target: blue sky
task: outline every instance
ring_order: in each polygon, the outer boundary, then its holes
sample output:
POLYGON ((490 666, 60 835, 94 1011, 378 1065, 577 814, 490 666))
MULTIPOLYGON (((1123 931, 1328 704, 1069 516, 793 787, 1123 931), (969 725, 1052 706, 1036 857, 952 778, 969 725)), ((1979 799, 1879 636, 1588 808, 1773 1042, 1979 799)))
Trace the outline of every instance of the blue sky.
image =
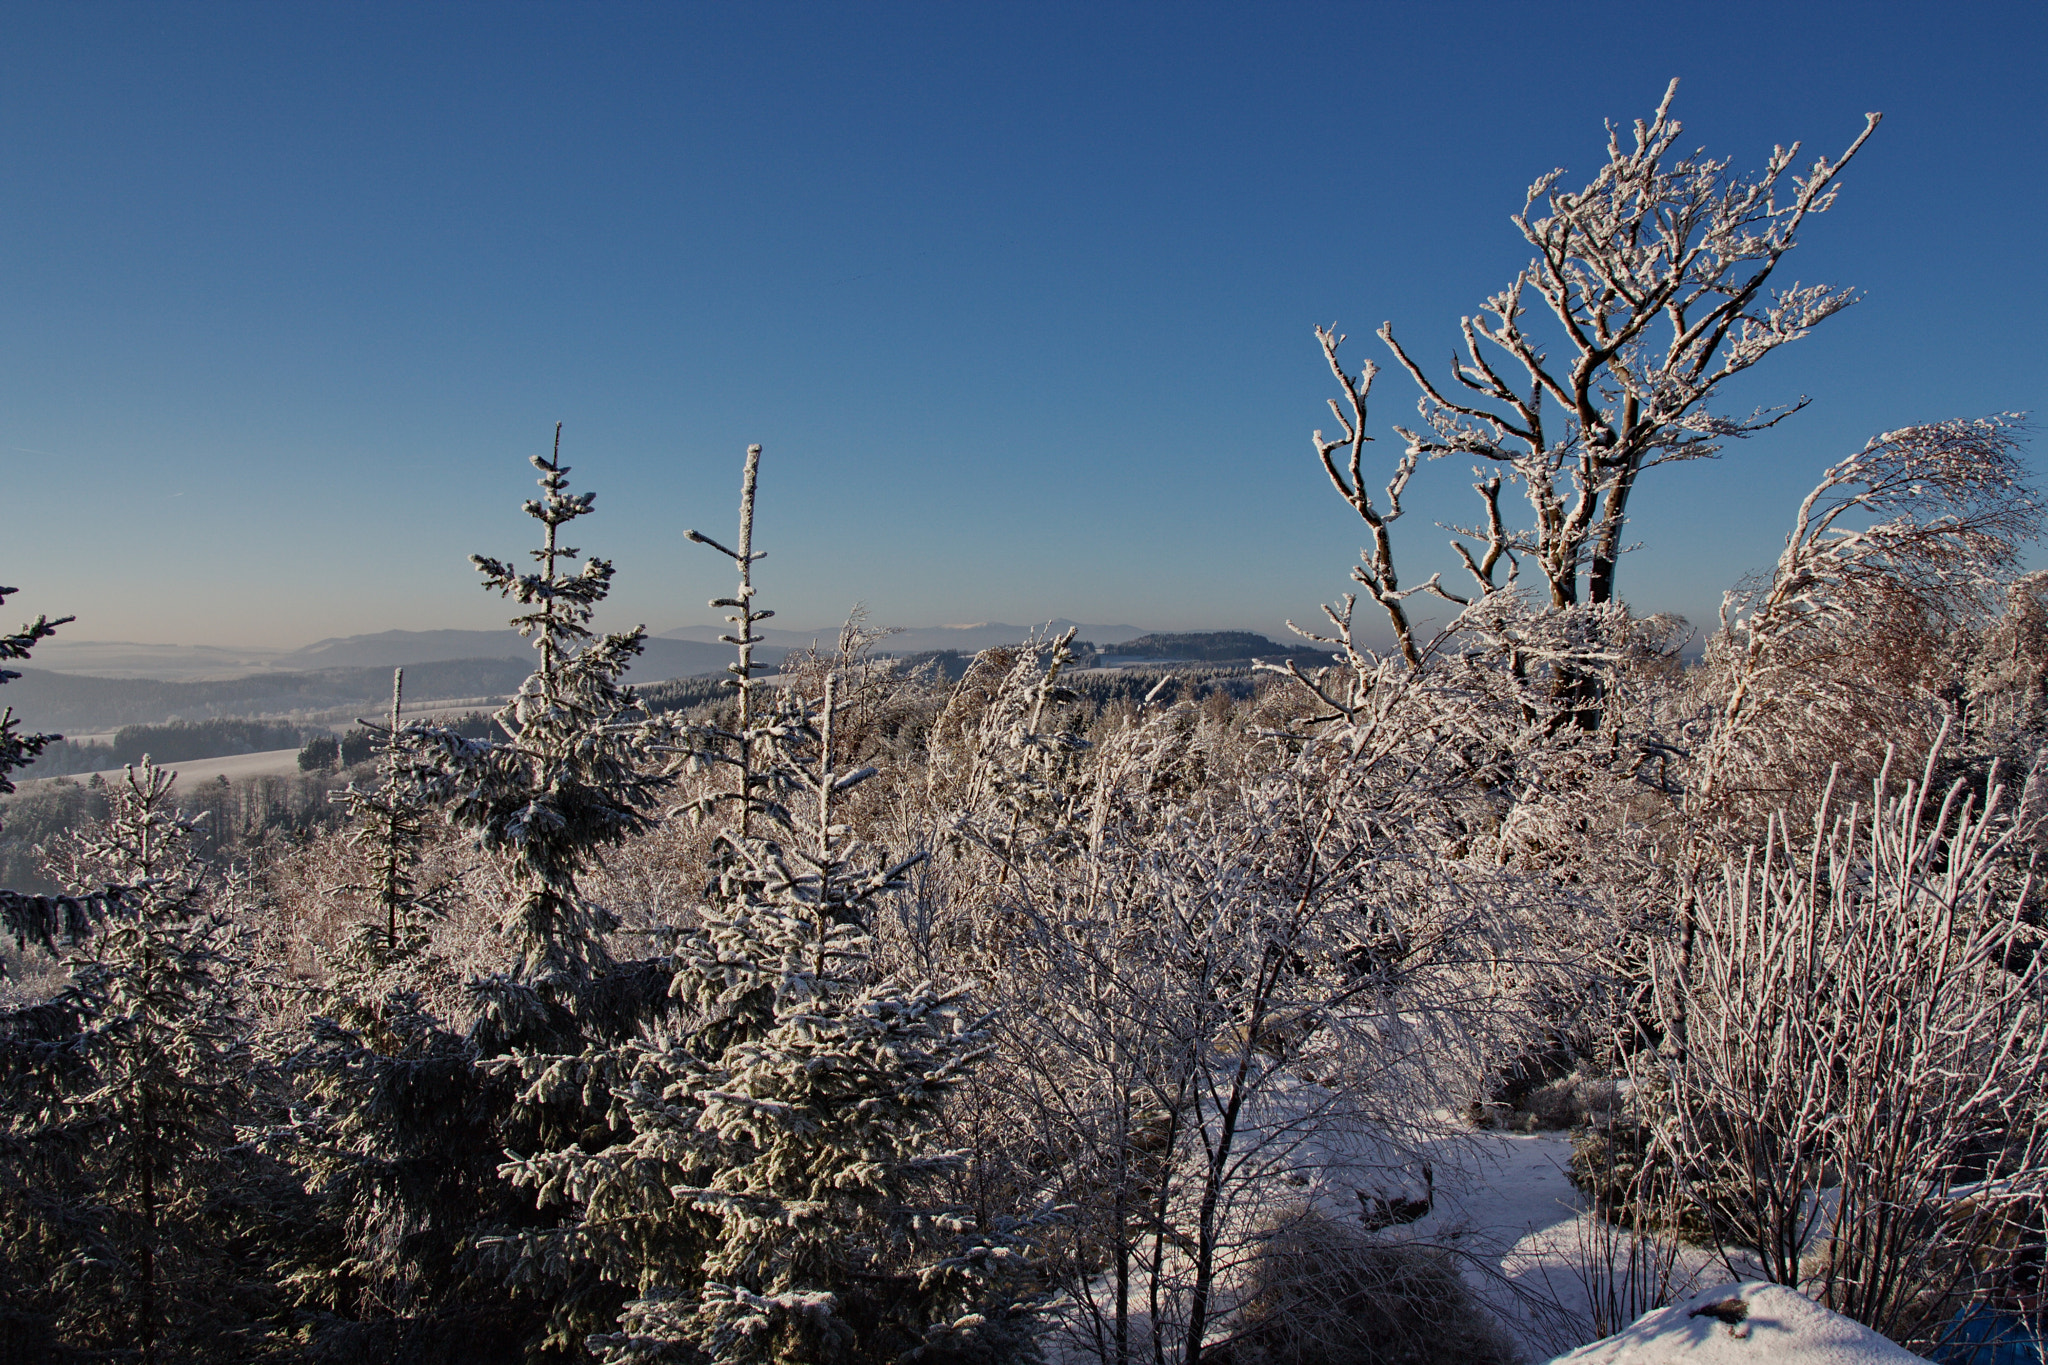
MULTIPOLYGON (((578 543, 619 566, 611 624, 705 622, 725 572, 683 529, 729 530, 744 444, 764 441, 762 595, 790 625, 823 625, 863 600, 883 622, 1075 619, 1269 632, 1343 590, 1360 534, 1316 468, 1307 433, 1328 420, 1312 325, 1337 321, 1362 357, 1382 319, 1431 357, 1526 258, 1508 218, 1534 175, 1560 164, 1581 180, 1601 159, 1602 121, 1645 115, 1674 75, 1687 142, 1751 168, 1780 140, 1837 154, 1872 108, 1888 117, 1785 275, 1860 286, 1866 301, 1760 366, 1734 398, 1747 405, 1811 395, 1808 411, 1713 463, 1654 472, 1637 493, 1622 590, 1634 605, 1710 622, 1722 587, 1773 559, 1793 504, 1822 467, 1882 428, 2043 405, 2044 7, 1871 4, 475 5, 14 4, 0 56, 0 455, 8 512, 0 572, 26 610, 77 614, 72 638, 290 646, 364 630, 492 625, 506 613, 476 587, 467 553, 515 554, 531 541, 517 506, 556 419, 576 484, 600 494, 578 543)), ((1438 464, 1420 472, 1402 539, 1411 578, 1447 565, 1436 521, 1468 518, 1465 470, 1438 464)), ((1390 372, 1376 394, 1375 432, 1412 415, 1412 393, 1390 372)))

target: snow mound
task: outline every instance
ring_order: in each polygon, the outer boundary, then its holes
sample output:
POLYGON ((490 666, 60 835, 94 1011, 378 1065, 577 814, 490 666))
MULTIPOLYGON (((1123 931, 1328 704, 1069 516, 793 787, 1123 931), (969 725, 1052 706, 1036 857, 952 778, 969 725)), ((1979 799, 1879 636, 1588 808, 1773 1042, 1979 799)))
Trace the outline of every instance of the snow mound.
POLYGON ((1718 1365, 1722 1362, 1781 1365, 1875 1365, 1920 1359, 1867 1328, 1824 1308, 1789 1288, 1764 1281, 1719 1286, 1645 1315, 1621 1333, 1557 1358, 1552 1365, 1568 1362, 1598 1362, 1604 1365, 1718 1365))

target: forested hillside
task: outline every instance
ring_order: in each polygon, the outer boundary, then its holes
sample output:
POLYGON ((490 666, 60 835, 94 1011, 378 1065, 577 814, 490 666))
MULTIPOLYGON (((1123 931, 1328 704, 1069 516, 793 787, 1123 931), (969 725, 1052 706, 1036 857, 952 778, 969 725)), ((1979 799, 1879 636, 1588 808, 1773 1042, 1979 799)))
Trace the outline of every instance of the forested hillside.
POLYGON ((1210 631, 1206 632, 1150 633, 1104 649, 1103 654, 1118 661, 1142 660, 1251 663, 1259 660, 1275 662, 1297 655, 1304 664, 1319 666, 1332 661, 1329 652, 1297 645, 1280 645, 1257 633, 1240 631, 1210 631))
MULTIPOLYGON (((1535 259, 1463 329, 1468 349, 1441 379, 1382 329, 1423 415, 1375 450, 1366 431, 1376 374, 1319 330, 1338 425, 1313 450, 1367 545, 1313 637, 1263 666, 1076 675, 1072 629, 970 656, 893 660, 863 622, 765 668, 757 503, 784 496, 759 445, 745 453, 738 523, 685 534, 722 573, 733 660, 726 684, 626 685, 645 632, 596 633, 615 566, 562 544, 596 526, 555 440, 527 510, 538 549, 472 561, 534 649, 488 726, 417 717, 388 674, 333 801, 311 771, 274 838, 231 841, 252 809, 145 765, 102 787, 51 787, 79 809, 35 841, 46 893, 0 892, 18 975, 0 1020, 0 1357, 43 1360, 1221 1365, 1501 1362, 1593 1340, 1693 1291, 1686 1266, 1787 1286, 1915 1351, 2035 1329, 2048 1231, 2048 968, 2037 867, 2048 820, 2048 578, 2021 570, 2043 516, 2012 418, 1969 415, 1872 435, 1790 508, 1776 565, 1730 593, 1696 663, 1686 622, 1632 611, 1621 591, 1629 512, 1667 461, 1703 458, 1773 418, 1723 406, 1721 388, 1852 301, 1778 271, 1877 119, 1835 160, 1777 152, 1750 176, 1680 151, 1668 95, 1582 190, 1545 175, 1516 224, 1535 259), (1432 1214, 1455 1190, 1484 1199, 1477 1134, 1569 1127, 1582 1240, 1545 1280, 1432 1214), (1436 455, 1481 468, 1462 579, 1401 577, 1400 496, 1436 455), (1452 617, 1431 634, 1411 607, 1426 592, 1452 617)), ((0 793, 65 720, 48 675, 7 674, 0 793)), ((370 685, 339 670, 247 682, 285 700, 370 685)), ((23 660, 63 622, 40 619, 0 641, 0 659, 23 660)), ((1698 1307, 1738 1341, 1755 1293, 1698 1307)))
POLYGON ((115 768, 141 762, 146 755, 163 764, 233 754, 252 753, 297 746, 306 738, 300 727, 286 723, 239 720, 212 720, 124 726, 107 741, 61 740, 49 744, 33 765, 32 774, 38 778, 115 768))
MULTIPOLYGON (((9 693, 19 713, 36 715, 38 724, 55 731, 102 732, 127 726, 226 718, 278 717, 352 707, 373 711, 390 690, 391 669, 387 666, 328 669, 302 673, 268 672, 231 680, 176 682, 61 674, 23 668, 9 693)), ((531 664, 522 658, 435 661, 411 667, 416 693, 423 698, 469 698, 508 694, 525 678, 531 664)))

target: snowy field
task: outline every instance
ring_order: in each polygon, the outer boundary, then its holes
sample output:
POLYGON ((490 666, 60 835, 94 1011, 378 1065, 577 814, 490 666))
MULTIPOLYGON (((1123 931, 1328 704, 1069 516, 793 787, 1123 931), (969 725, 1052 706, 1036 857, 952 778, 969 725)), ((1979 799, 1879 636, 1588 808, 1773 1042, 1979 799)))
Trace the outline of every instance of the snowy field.
MULTIPOLYGON (((298 747, 169 764, 164 766, 178 775, 178 790, 188 793, 201 783, 225 777, 232 781, 261 776, 294 774, 298 772, 298 747)), ((26 779, 16 784, 26 791, 41 782, 63 780, 84 783, 95 774, 79 773, 60 778, 26 779)), ((109 782, 118 778, 123 770, 118 766, 98 773, 109 782)))

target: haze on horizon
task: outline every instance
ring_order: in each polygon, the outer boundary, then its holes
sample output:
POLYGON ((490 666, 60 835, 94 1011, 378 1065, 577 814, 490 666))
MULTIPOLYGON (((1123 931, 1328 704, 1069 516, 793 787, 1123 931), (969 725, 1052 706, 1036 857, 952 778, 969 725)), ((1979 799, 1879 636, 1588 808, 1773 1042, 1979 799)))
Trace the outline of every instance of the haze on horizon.
MULTIPOLYGON (((1730 406, 1812 400, 1808 409, 1714 462, 1658 470, 1637 493, 1623 595, 1710 627, 1722 589, 1774 559, 1796 500, 1823 467, 1885 428, 2043 406, 2038 248, 2044 129, 2031 93, 2048 20, 2017 4, 1941 14, 1917 7, 1728 5, 1707 14, 1594 4, 1538 27, 1521 7, 932 7, 162 6, 21 7, 0 104, 6 121, 0 445, 14 517, 0 571, 20 612, 77 616, 66 637, 288 649, 351 633, 499 626, 505 605, 479 591, 466 555, 523 553, 530 468, 560 419, 573 486, 599 495, 577 545, 618 565, 606 627, 710 623, 727 565, 682 535, 730 531, 744 445, 765 443, 758 582, 781 621, 826 630, 858 602, 881 624, 1070 619, 1270 635, 1345 591, 1361 528, 1325 483, 1308 441, 1333 390, 1309 330, 1334 321, 1386 369, 1374 396, 1375 451, 1392 462, 1414 393, 1370 335, 1384 319, 1433 362, 1527 255, 1508 219, 1536 174, 1598 164, 1602 121, 1644 117, 1675 74, 1686 141, 1749 171, 1780 141, 1836 156, 1873 109, 1887 119, 1786 268, 1799 281, 1855 284, 1866 300, 1746 375, 1730 406)), ((1471 520, 1467 471, 1439 463, 1418 473, 1398 535, 1410 581, 1454 566, 1433 523, 1471 520)))

